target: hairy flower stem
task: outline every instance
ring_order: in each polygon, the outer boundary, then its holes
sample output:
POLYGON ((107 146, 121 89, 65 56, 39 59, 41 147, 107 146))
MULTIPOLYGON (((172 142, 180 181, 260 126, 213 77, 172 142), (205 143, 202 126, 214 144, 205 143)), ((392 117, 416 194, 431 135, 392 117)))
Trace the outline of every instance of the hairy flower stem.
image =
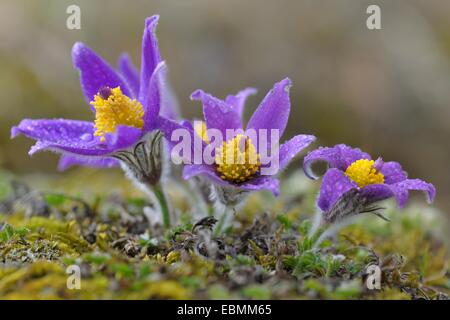
POLYGON ((214 231, 214 235, 217 236, 218 235, 231 225, 233 217, 232 211, 235 215, 237 206, 242 205, 246 197, 248 192, 234 187, 222 186, 216 185, 212 185, 211 190, 210 198, 214 203, 214 208, 215 212, 220 212, 218 211, 223 210, 222 216, 220 216, 219 221, 215 230, 214 231))
POLYGON ((159 184, 154 185, 152 189, 159 203, 160 209, 160 211, 162 215, 163 224, 165 228, 169 228, 171 224, 170 213, 170 211, 166 196, 162 187, 161 184, 157 183, 159 184))
MULTIPOLYGON (((313 245, 312 246, 313 249, 317 248, 323 241, 335 235, 345 227, 353 223, 360 217, 357 215, 354 216, 348 216, 341 220, 330 223, 325 222, 326 226, 325 230, 323 230, 319 237, 315 240, 313 245)), ((314 233, 309 232, 309 238, 312 239, 316 236, 321 224, 324 222, 322 220, 317 226, 317 228, 314 233)))
POLYGON ((209 200, 209 195, 211 191, 211 185, 208 181, 201 177, 195 177, 188 181, 189 185, 189 193, 188 197, 192 204, 193 210, 193 217, 196 219, 200 219, 212 215, 212 211, 209 210, 209 205, 214 202, 209 200))
POLYGON ((328 237, 335 235, 344 227, 354 222, 362 213, 370 213, 376 215, 384 220, 389 221, 383 214, 377 211, 384 209, 375 204, 368 202, 366 198, 361 196, 358 190, 352 189, 341 196, 329 210, 324 212, 320 210, 317 211, 314 219, 313 225, 308 235, 310 239, 314 239, 321 225, 325 225, 326 229, 322 233, 315 242, 314 247, 316 247, 328 237))
POLYGON ((146 194, 156 206, 155 210, 161 214, 164 227, 170 227, 171 221, 171 213, 170 206, 163 189, 161 183, 163 172, 163 163, 168 163, 164 159, 165 154, 161 144, 163 135, 161 131, 155 130, 147 134, 146 138, 139 142, 134 146, 126 150, 114 153, 116 159, 120 160, 122 168, 125 172, 128 178, 146 194))
POLYGON ((318 209, 316 209, 316 211, 314 215, 313 222, 311 228, 308 233, 308 238, 312 239, 317 233, 321 225, 322 221, 322 212, 318 209))
POLYGON ((230 214, 231 216, 230 208, 229 208, 225 206, 222 214, 219 219, 217 224, 213 232, 213 236, 217 237, 218 236, 226 230, 230 224, 230 214))
POLYGON ((327 227, 314 242, 312 246, 313 249, 317 248, 324 240, 337 234, 340 230, 349 225, 355 222, 356 218, 357 217, 349 217, 342 221, 331 224, 330 223, 327 227))

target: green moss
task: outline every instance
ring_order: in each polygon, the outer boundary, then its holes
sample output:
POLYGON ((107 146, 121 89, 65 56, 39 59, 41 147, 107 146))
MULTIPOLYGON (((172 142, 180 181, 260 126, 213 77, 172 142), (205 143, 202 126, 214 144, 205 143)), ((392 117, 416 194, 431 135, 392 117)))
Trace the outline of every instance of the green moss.
POLYGON ((83 170, 56 180, 47 179, 36 184, 61 191, 57 194, 36 191, 32 206, 16 205, 10 189, 4 181, 0 181, 0 192, 7 202, 1 207, 9 209, 0 214, 0 299, 191 299, 379 299, 444 298, 450 291, 448 248, 436 228, 445 224, 440 217, 412 204, 402 213, 388 203, 387 215, 391 220, 390 224, 373 216, 366 216, 356 223, 343 229, 332 239, 325 240, 317 249, 313 247, 314 239, 308 239, 317 187, 296 173, 283 181, 281 197, 276 199, 265 193, 252 194, 247 203, 236 215, 237 225, 225 235, 211 239, 205 238, 199 230, 208 230, 208 225, 193 228, 197 223, 190 217, 186 194, 177 191, 180 187, 170 189, 174 208, 183 213, 180 224, 167 231, 150 227, 143 216, 143 208, 150 204, 120 178, 109 174, 95 173, 96 193, 85 193, 80 181, 91 177, 83 170), (382 265, 382 290, 367 290, 364 275, 367 266, 374 263, 382 265), (68 289, 66 268, 70 265, 79 265, 81 273, 81 289, 68 289), (108 190, 114 183, 118 187, 114 195, 108 190), (46 207, 45 211, 35 209, 46 207))
POLYGON ((269 287, 262 285, 257 284, 253 284, 246 287, 242 290, 242 293, 244 297, 252 299, 262 300, 266 300, 271 298, 271 292, 269 287))

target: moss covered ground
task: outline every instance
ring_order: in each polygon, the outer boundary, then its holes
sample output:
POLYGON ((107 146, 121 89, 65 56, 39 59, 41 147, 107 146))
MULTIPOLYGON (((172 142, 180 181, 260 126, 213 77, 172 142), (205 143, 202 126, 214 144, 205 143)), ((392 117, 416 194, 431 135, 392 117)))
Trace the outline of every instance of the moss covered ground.
POLYGON ((152 298, 175 299, 446 299, 450 291, 450 280, 448 266, 448 226, 443 214, 424 203, 422 198, 410 202, 406 210, 399 211, 392 202, 387 202, 384 214, 392 221, 387 222, 373 215, 362 216, 356 223, 341 230, 332 238, 325 241, 317 248, 312 247, 312 240, 306 236, 311 225, 318 185, 308 180, 299 172, 289 173, 283 181, 281 196, 276 199, 266 192, 252 194, 243 208, 236 212, 233 226, 217 237, 210 232, 215 219, 196 213, 194 194, 187 184, 173 181, 168 182, 171 205, 180 217, 177 225, 168 230, 149 222, 144 214, 151 205, 140 192, 134 189, 118 171, 74 170, 63 176, 35 176, 17 177, 3 171, 0 176, 0 299, 148 299, 152 298), (382 290, 369 290, 366 285, 366 267, 372 264, 380 265, 382 272, 382 290), (81 273, 81 289, 68 289, 66 268, 71 265, 78 265, 81 273))

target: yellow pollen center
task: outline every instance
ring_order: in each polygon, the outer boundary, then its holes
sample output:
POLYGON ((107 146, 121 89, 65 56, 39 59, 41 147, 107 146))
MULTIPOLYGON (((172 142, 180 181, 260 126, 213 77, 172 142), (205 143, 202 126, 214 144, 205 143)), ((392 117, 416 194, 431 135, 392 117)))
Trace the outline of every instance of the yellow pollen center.
POLYGON ((118 125, 125 125, 138 128, 142 128, 144 123, 143 119, 144 113, 142 105, 135 99, 131 99, 122 93, 120 86, 112 89, 106 87, 101 89, 90 103, 95 109, 96 113, 95 126, 96 130, 94 136, 101 136, 101 141, 105 141, 105 133, 114 133, 118 125))
POLYGON ((217 171, 222 179, 235 183, 241 183, 246 181, 253 177, 259 170, 261 165, 260 161, 260 157, 255 147, 249 138, 242 135, 236 135, 236 137, 226 142, 225 141, 221 147, 216 148, 215 161, 217 171))
POLYGON ((195 121, 194 124, 194 130, 197 135, 206 143, 209 144, 209 136, 208 138, 206 123, 203 121, 195 121))
POLYGON ((376 170, 374 167, 374 160, 361 159, 354 162, 346 169, 345 174, 352 180, 361 188, 373 184, 380 184, 384 183, 384 175, 376 170))

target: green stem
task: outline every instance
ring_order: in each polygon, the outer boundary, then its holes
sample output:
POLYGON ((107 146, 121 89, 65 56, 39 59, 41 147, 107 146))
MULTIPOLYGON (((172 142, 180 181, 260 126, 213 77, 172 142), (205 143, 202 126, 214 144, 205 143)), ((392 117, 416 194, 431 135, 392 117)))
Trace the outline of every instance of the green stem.
POLYGON ((165 229, 170 227, 170 215, 168 203, 164 192, 160 184, 158 184, 153 187, 153 191, 155 195, 159 202, 164 225, 165 229))

